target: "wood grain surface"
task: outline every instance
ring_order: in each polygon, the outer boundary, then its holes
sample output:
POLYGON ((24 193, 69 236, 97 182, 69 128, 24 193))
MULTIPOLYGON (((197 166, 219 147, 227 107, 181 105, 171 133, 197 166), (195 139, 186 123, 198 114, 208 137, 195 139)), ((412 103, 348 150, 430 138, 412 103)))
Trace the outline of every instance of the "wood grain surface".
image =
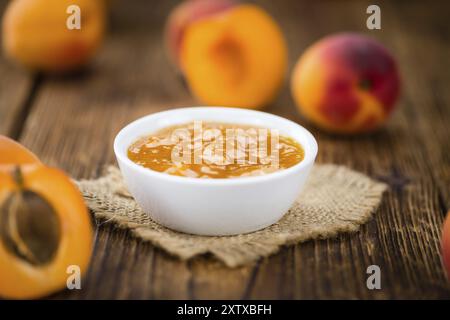
MULTIPOLYGON (((229 269, 208 256, 182 262, 149 244, 134 240, 128 232, 106 224, 99 225, 92 265, 84 281, 82 290, 58 293, 50 298, 79 299, 212 299, 216 298, 283 299, 373 299, 450 298, 450 285, 446 278, 440 256, 441 227, 445 214, 450 207, 450 131, 448 126, 450 118, 450 75, 448 71, 450 52, 449 1, 379 1, 382 12, 382 30, 370 31, 365 28, 367 1, 257 1, 279 21, 289 43, 290 69, 306 47, 319 38, 334 32, 359 31, 377 38, 391 50, 399 62, 403 81, 403 90, 398 109, 386 127, 374 134, 356 137, 343 137, 324 134, 306 122, 296 112, 287 81, 279 97, 267 110, 298 122, 310 129, 320 144, 318 162, 343 164, 391 185, 373 219, 354 234, 343 234, 333 239, 317 240, 283 248, 280 252, 251 266, 229 269), (382 290, 368 290, 366 286, 366 268, 372 264, 380 265, 382 275, 382 290)), ((175 1, 114 1, 111 7, 110 31, 98 56, 89 68, 75 75, 65 77, 33 76, 10 63, 2 56, 0 60, 0 131, 18 139, 50 165, 60 167, 76 178, 93 178, 99 176, 107 164, 115 163, 112 147, 113 138, 120 128, 138 117, 166 109, 197 104, 168 62, 163 47, 162 29, 167 15, 175 1)), ((4 0, 0 4, 1 11, 6 5, 4 0)))

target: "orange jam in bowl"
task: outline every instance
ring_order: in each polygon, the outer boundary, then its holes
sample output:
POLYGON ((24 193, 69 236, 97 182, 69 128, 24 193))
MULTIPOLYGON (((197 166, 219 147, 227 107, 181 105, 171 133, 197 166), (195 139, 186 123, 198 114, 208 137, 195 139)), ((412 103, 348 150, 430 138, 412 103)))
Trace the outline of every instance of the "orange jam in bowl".
POLYGON ((304 151, 301 145, 293 138, 279 134, 277 130, 247 125, 224 123, 195 121, 186 124, 168 127, 146 136, 140 138, 131 144, 127 151, 128 158, 140 166, 156 171, 178 176, 205 179, 222 179, 264 175, 291 167, 304 160, 304 151))

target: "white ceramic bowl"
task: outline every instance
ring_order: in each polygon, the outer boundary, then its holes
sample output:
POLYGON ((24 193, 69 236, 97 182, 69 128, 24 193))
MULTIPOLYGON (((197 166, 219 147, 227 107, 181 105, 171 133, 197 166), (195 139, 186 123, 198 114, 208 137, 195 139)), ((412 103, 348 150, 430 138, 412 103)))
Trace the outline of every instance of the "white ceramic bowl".
POLYGON ((291 121, 268 113, 244 109, 215 107, 194 107, 177 109, 156 113, 139 119, 124 127, 115 138, 114 149, 120 169, 130 192, 145 212, 155 221, 171 229, 187 233, 202 235, 231 235, 252 232, 268 226, 278 221, 290 208, 298 196, 312 168, 318 149, 316 140, 306 129, 291 121), (195 120, 252 125, 279 130, 280 134, 292 137, 303 146, 305 153, 304 160, 290 168, 265 175, 248 177, 225 179, 201 179, 175 176, 150 170, 134 163, 127 156, 127 148, 139 138, 169 126, 188 123, 195 120))

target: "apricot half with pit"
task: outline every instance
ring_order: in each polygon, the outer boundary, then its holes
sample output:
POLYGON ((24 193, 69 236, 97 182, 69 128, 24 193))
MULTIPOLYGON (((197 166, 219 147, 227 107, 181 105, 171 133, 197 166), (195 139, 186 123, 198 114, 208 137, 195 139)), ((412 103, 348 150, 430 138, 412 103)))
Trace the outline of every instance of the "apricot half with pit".
POLYGON ((93 230, 89 215, 80 193, 68 178, 58 170, 38 165, 21 166, 10 172, 0 171, 0 296, 8 298, 33 298, 45 296, 65 287, 68 277, 68 268, 72 266, 79 268, 80 276, 85 272, 88 266, 92 250, 93 240, 93 230))
MULTIPOLYGON (((280 28, 273 18, 259 6, 250 4, 232 4, 228 1, 221 0, 214 6, 211 1, 191 1, 181 7, 185 13, 196 14, 191 18, 184 17, 182 31, 174 33, 171 48, 176 51, 172 55, 176 59, 192 93, 198 100, 207 105, 212 105, 254 108, 262 108, 274 100, 284 80, 287 63, 287 47, 284 37, 280 28), (209 9, 204 12, 198 9, 202 6, 209 9), (188 10, 195 6, 196 10, 188 10), (210 6, 206 7, 209 2, 210 6)), ((179 10, 175 9, 178 16, 182 16, 179 10)), ((172 25, 178 19, 172 18, 172 25)))
POLYGON ((90 216, 79 190, 63 172, 43 165, 36 156, 19 144, 8 138, 0 136, 0 297, 24 299, 42 297, 66 287, 69 276, 68 272, 79 272, 80 278, 87 269, 92 252, 93 242, 93 228, 90 216))

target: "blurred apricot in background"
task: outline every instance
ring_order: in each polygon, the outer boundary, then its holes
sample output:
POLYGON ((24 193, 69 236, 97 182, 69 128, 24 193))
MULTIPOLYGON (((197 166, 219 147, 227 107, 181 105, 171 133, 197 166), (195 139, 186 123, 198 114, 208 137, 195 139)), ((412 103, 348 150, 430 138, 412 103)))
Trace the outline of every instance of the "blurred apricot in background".
POLYGON ((291 81, 291 88, 292 94, 299 110, 304 116, 319 127, 328 131, 338 133, 358 133, 371 131, 381 126, 388 118, 395 106, 400 90, 400 80, 396 62, 393 56, 380 43, 363 35, 352 33, 346 33, 326 37, 309 47, 300 58, 293 71, 291 81))
POLYGON ((194 22, 211 15, 222 12, 230 8, 236 4, 236 2, 231 0, 218 0, 214 1, 208 0, 192 0, 183 2, 173 9, 166 23, 164 36, 167 53, 173 64, 178 68, 183 68, 180 64, 180 53, 182 41, 187 27, 194 22))
POLYGON ((191 0, 183 3, 172 12, 166 26, 166 43, 171 56, 185 77, 192 93, 203 103, 210 105, 228 106, 254 108, 262 108, 274 100, 277 95, 285 77, 287 62, 287 47, 284 37, 280 28, 273 18, 259 6, 248 4, 233 3, 227 0, 214 1, 210 0, 191 0))
POLYGON ((30 70, 59 73, 74 70, 88 63, 95 53, 102 42, 104 36, 106 19, 105 14, 106 9, 104 0, 13 0, 9 4, 4 14, 2 30, 3 34, 3 45, 5 53, 13 60, 30 70), (81 20, 80 29, 69 29, 66 24, 70 14, 66 9, 72 5, 76 5, 80 8, 81 20))

